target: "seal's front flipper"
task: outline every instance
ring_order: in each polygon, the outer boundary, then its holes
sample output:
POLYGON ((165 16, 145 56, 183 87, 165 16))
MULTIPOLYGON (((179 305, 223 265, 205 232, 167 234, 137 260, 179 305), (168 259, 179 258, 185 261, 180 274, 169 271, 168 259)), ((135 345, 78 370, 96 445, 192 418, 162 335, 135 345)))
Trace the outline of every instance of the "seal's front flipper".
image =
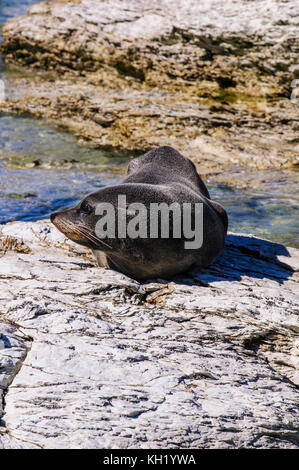
POLYGON ((97 250, 92 249, 92 251, 96 259, 97 263, 99 267, 108 268, 109 268, 109 265, 106 254, 103 251, 97 250))

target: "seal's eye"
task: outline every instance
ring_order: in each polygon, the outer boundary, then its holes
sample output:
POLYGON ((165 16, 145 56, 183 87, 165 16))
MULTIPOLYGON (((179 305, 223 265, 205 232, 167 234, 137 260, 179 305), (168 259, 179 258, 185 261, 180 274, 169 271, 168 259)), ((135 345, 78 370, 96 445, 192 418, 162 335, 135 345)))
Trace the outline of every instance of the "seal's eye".
POLYGON ((93 210, 92 206, 85 201, 83 201, 80 207, 80 210, 85 213, 88 214, 90 214, 93 210))

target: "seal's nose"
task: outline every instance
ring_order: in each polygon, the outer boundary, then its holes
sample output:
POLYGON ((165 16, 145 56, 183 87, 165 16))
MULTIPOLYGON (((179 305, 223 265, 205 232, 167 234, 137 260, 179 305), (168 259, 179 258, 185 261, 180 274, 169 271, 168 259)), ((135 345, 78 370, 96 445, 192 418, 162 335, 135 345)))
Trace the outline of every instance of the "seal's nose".
POLYGON ((58 213, 53 213, 50 215, 50 219, 53 224, 54 222, 54 221, 58 213))

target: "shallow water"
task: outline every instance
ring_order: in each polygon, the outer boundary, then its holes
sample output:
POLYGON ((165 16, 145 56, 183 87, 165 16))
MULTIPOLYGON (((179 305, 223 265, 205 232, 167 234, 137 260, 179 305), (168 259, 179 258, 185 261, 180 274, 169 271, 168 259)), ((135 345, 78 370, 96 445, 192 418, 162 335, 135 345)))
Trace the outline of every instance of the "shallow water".
POLYGON ((28 7, 35 3, 39 3, 39 1, 35 0, 1 0, 0 5, 0 23, 1 25, 8 19, 14 16, 26 14, 28 7))
MULTIPOLYGON (((208 184, 212 199, 220 203, 226 208, 229 218, 229 231, 244 233, 250 233, 262 238, 278 242, 283 243, 287 246, 299 247, 298 232, 299 210, 298 177, 298 173, 290 172, 275 171, 271 173, 272 181, 261 185, 258 189, 253 189, 249 188, 241 189, 232 188, 228 186, 208 184)), ((263 172, 267 178, 270 172, 263 172)))
POLYGON ((0 223, 15 220, 35 220, 46 217, 55 210, 72 205, 87 194, 108 184, 112 184, 119 181, 127 163, 128 157, 116 155, 112 156, 107 152, 76 144, 75 138, 70 134, 58 131, 41 120, 0 114, 0 223))
MULTIPOLYGON (((130 156, 114 155, 110 153, 78 144, 73 136, 55 129, 41 120, 0 114, 0 223, 16 220, 36 220, 48 217, 52 211, 71 206, 91 191, 119 181, 130 156)), ((258 173, 260 183, 257 190, 245 185, 239 188, 207 182, 212 198, 225 206, 229 216, 229 230, 236 232, 250 233, 291 246, 299 247, 298 234, 298 172, 286 171, 271 172, 270 183, 263 182, 263 174, 258 173)), ((36 0, 0 0, 0 24, 10 17, 26 13, 26 8, 36 0)), ((8 69, 0 66, 0 75, 9 81, 8 69)), ((249 170, 233 169, 240 173, 240 177, 249 170)), ((265 181, 269 181, 269 172, 264 172, 265 181)))

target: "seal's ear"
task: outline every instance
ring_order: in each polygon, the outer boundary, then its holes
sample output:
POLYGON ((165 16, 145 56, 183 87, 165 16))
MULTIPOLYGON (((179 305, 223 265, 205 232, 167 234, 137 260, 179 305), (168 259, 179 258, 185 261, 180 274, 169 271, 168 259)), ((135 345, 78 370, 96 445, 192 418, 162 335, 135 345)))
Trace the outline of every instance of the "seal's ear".
POLYGON ((127 176, 131 174, 137 170, 140 165, 140 162, 138 157, 133 159, 129 162, 129 163, 126 170, 126 174, 127 176))

